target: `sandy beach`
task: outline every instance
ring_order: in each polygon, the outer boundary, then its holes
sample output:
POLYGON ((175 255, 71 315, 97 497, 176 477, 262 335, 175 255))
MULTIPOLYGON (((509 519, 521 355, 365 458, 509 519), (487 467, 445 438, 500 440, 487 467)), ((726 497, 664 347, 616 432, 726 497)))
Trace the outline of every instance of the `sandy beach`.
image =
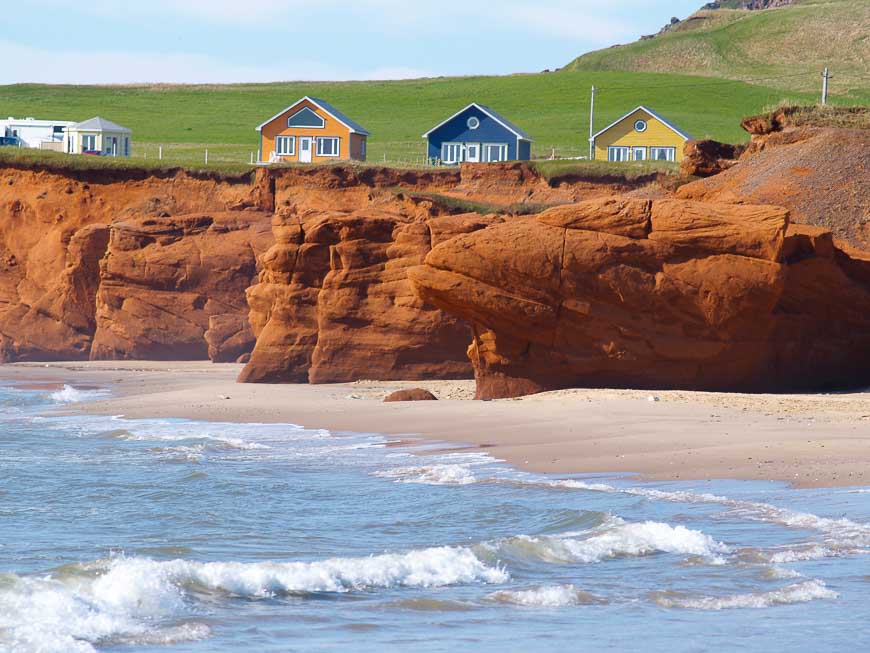
POLYGON ((230 422, 294 423, 305 427, 391 435, 399 442, 429 440, 484 449, 520 468, 547 473, 632 473, 644 479, 741 479, 786 481, 797 487, 870 485, 870 392, 834 394, 758 395, 673 391, 591 390, 579 389, 546 393, 520 399, 484 402, 473 401, 473 381, 405 382, 361 382, 329 385, 259 385, 234 383, 241 366, 173 362, 122 362, 14 364, 0 367, 0 378, 8 382, 33 385, 66 383, 78 387, 104 387, 112 391, 112 398, 75 405, 67 410, 138 418, 171 417, 230 422), (395 389, 425 386, 439 397, 438 402, 382 403, 383 398, 395 389))

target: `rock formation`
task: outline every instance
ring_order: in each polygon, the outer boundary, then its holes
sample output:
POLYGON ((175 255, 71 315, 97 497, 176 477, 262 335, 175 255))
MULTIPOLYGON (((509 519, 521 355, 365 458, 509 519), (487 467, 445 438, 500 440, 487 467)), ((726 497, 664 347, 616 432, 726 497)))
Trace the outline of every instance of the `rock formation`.
POLYGON ((345 212, 298 211, 292 208, 279 212, 273 220, 275 244, 263 257, 259 283, 249 289, 250 319, 258 342, 239 380, 245 382, 337 382, 368 378, 386 380, 425 378, 466 378, 471 374, 465 353, 470 334, 466 325, 416 298, 405 273, 409 267, 420 264, 433 245, 459 234, 478 230, 500 219, 474 214, 431 218, 407 216, 379 209, 345 212))
POLYGON ((709 177, 721 173, 737 164, 739 158, 746 149, 746 145, 737 145, 727 144, 712 140, 693 140, 686 143, 684 147, 684 157, 680 165, 682 173, 691 176, 709 177))
POLYGON ((438 401, 437 397, 428 390, 421 388, 408 389, 396 391, 388 395, 384 400, 385 403, 402 402, 427 401, 438 401))
MULTIPOLYGON (((819 226, 831 231, 836 238, 860 249, 870 249, 870 129, 818 127, 801 124, 799 116, 784 110, 745 120, 744 127, 753 134, 751 143, 736 165, 715 176, 682 186, 676 193, 677 197, 712 202, 764 204, 776 204, 789 209, 793 222, 819 226)), ((832 112, 830 116, 812 117, 816 121, 866 122, 870 126, 870 109, 832 112)))
POLYGON ((423 299, 473 324, 473 340, 468 354, 474 366, 479 398, 509 397, 571 386, 674 388, 721 390, 778 390, 852 386, 870 383, 870 256, 836 247, 828 231, 804 226, 790 227, 786 209, 770 206, 741 206, 683 201, 612 198, 552 209, 536 217, 508 222, 444 242, 428 255, 425 264, 408 271, 416 292, 423 299))

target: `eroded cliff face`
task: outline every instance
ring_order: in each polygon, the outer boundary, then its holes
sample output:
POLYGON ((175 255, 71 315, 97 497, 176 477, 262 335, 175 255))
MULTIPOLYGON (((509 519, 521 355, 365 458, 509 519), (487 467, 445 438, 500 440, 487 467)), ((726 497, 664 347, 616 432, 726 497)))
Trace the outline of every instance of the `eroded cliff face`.
POLYGON ((344 166, 273 169, 233 178, 183 172, 34 170, 25 168, 0 168, 0 356, 1 360, 178 359, 247 360, 258 334, 264 336, 245 378, 263 380, 331 380, 383 375, 388 378, 467 375, 471 370, 463 354, 468 338, 457 320, 421 303, 411 292, 403 270, 420 263, 438 237, 446 237, 459 224, 486 223, 480 216, 428 225, 429 220, 463 211, 453 200, 488 202, 502 206, 532 202, 568 203, 581 194, 607 194, 613 187, 588 183, 550 185, 525 165, 504 166, 503 179, 495 168, 413 172, 344 166), (300 246, 300 262, 281 260, 283 248, 300 246), (282 352, 280 342, 314 342, 303 347, 299 366, 295 344, 282 352), (250 308, 244 293, 254 283, 250 308), (284 233, 296 227, 303 236, 284 233), (259 271, 268 272, 258 284, 259 271))
POLYGON ((268 209, 274 204, 266 177, 230 179, 199 177, 180 172, 164 175, 127 173, 118 178, 107 172, 74 173, 9 169, 0 170, 0 356, 4 360, 75 360, 106 357, 131 358, 150 356, 186 358, 204 356, 205 346, 191 346, 198 328, 209 319, 201 313, 232 312, 243 315, 247 311, 240 293, 256 277, 255 256, 270 244, 268 209), (224 258, 233 258, 219 288, 211 282, 215 255, 222 249, 224 258), (160 300, 147 294, 164 291, 160 300), (202 303, 198 313, 188 308, 202 303), (247 251, 247 260, 234 261, 247 251), (169 217, 195 213, 191 218, 169 217), (151 302, 151 311, 141 308, 151 302), (232 212, 232 220, 221 212, 232 212), (164 318, 175 315, 176 322, 164 318))
POLYGON ((407 269, 422 262, 433 246, 458 234, 472 232, 502 220, 498 217, 473 214, 430 218, 427 214, 406 215, 381 208, 347 212, 301 211, 293 207, 278 213, 272 221, 276 244, 263 256, 259 283, 248 290, 250 318, 258 342, 239 380, 245 382, 340 382, 366 378, 383 380, 465 378, 471 375, 466 350, 471 334, 466 324, 415 297, 407 276, 407 269))
POLYGON ((424 300, 472 323, 474 334, 469 354, 474 366, 479 398, 509 397, 565 387, 634 387, 724 390, 773 390, 861 386, 870 382, 870 262, 866 256, 836 246, 829 231, 806 226, 790 227, 786 209, 772 206, 747 206, 684 201, 611 198, 552 209, 536 217, 506 223, 444 242, 427 255, 425 264, 408 271, 416 292, 424 300))
POLYGON ((711 202, 751 204, 775 204, 789 208, 793 222, 822 227, 832 232, 834 237, 859 248, 870 250, 870 129, 839 129, 789 125, 787 116, 747 120, 743 125, 753 134, 752 142, 736 163, 732 161, 721 162, 726 170, 714 176, 682 186, 676 193, 680 198, 711 202))

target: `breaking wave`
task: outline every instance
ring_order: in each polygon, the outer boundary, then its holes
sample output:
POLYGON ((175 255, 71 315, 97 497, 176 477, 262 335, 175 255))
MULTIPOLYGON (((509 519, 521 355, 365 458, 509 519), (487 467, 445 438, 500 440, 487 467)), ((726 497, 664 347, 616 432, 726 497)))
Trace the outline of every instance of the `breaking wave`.
POLYGON ((600 604, 603 600, 589 593, 578 589, 574 585, 547 586, 522 590, 506 590, 495 592, 487 597, 490 601, 507 604, 530 607, 559 607, 600 604))
POLYGON ((106 392, 102 390, 82 390, 66 384, 64 384, 63 388, 50 394, 51 400, 58 403, 76 403, 96 399, 106 395, 106 392))
POLYGON ((837 593, 826 587, 825 583, 818 579, 814 579, 788 586, 784 588, 767 592, 739 594, 722 597, 681 597, 664 593, 660 593, 654 597, 654 601, 663 607, 670 608, 684 608, 702 610, 718 610, 744 608, 766 608, 774 606, 808 602, 819 599, 834 599, 838 597, 837 593))
POLYGON ((721 556, 730 552, 728 547, 700 531, 653 521, 629 523, 617 517, 610 517, 603 525, 582 533, 535 537, 523 535, 510 538, 491 544, 487 543, 480 546, 508 558, 529 558, 551 563, 597 563, 610 559, 622 557, 635 557, 664 553, 701 557, 714 564, 721 564, 726 561, 721 556))
POLYGON ((315 593, 341 593, 399 587, 432 588, 458 584, 507 582, 509 575, 502 567, 485 565, 470 549, 459 547, 439 547, 360 558, 341 558, 312 562, 275 562, 253 563, 231 562, 157 561, 146 558, 121 558, 65 567, 48 577, 20 577, 12 574, 0 579, 0 646, 10 650, 91 653, 94 644, 112 642, 167 642, 208 637, 208 627, 198 623, 178 623, 186 617, 186 601, 192 593, 210 593, 255 599, 286 595, 305 595, 315 593))

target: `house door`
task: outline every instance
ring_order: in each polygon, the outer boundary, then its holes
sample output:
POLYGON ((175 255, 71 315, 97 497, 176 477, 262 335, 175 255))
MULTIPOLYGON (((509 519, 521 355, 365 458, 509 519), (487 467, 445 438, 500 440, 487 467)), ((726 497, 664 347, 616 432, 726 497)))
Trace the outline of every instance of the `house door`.
POLYGON ((465 160, 470 163, 475 163, 480 162, 480 143, 470 143, 466 145, 466 156, 465 160))
POLYGON ((643 161, 647 159, 647 148, 643 147, 635 146, 633 149, 633 161, 643 161))
POLYGON ((299 155, 299 161, 303 163, 312 162, 312 137, 299 137, 299 146, 300 150, 299 155))

